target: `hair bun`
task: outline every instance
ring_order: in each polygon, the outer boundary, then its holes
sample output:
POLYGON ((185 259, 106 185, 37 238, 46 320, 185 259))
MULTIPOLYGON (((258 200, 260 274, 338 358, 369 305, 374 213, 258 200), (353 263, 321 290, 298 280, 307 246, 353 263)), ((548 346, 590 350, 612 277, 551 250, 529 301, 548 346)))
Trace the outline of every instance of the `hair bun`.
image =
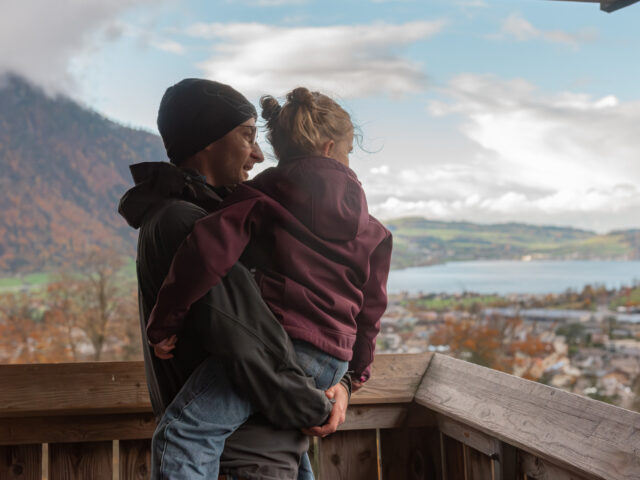
POLYGON ((278 116, 282 108, 279 103, 274 97, 269 95, 266 95, 260 98, 260 103, 262 110, 261 115, 267 122, 271 122, 275 120, 278 116))
POLYGON ((304 87, 298 87, 293 90, 287 94, 287 100, 300 106, 313 107, 314 103, 314 94, 304 87))

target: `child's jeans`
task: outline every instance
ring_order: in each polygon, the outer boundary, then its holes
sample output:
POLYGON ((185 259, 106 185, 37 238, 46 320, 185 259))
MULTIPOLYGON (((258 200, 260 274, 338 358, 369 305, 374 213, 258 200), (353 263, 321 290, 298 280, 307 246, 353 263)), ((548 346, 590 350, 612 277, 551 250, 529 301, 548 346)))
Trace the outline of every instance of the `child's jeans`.
MULTIPOLYGON (((233 388, 220 362, 210 357, 197 368, 165 412, 153 435, 152 444, 152 480, 173 480, 214 479, 218 477, 220 459, 226 438, 245 422, 254 411, 246 395, 242 395, 233 388)), ((336 359, 306 342, 293 340, 298 363, 307 375, 314 377, 317 388, 325 390, 339 382, 347 370, 348 362, 336 359)), ((302 457, 297 480, 314 480, 308 456, 305 452, 302 457)))

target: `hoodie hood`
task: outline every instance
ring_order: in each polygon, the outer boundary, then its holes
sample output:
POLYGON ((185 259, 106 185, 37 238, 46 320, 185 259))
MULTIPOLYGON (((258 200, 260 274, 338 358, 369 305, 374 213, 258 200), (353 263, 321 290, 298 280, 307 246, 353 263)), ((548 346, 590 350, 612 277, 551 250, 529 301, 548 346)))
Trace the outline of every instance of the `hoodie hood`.
POLYGON ((278 166, 264 171, 248 184, 262 191, 280 203, 317 236, 325 240, 334 241, 351 241, 368 226, 369 216, 365 195, 355 173, 349 168, 332 159, 324 157, 298 157, 281 162, 278 166))
POLYGON ((139 228, 146 214, 168 199, 181 199, 195 204, 210 212, 221 202, 221 195, 214 188, 207 184, 203 178, 193 171, 180 168, 166 162, 146 162, 129 166, 135 185, 123 195, 119 203, 118 211, 132 228, 139 228))

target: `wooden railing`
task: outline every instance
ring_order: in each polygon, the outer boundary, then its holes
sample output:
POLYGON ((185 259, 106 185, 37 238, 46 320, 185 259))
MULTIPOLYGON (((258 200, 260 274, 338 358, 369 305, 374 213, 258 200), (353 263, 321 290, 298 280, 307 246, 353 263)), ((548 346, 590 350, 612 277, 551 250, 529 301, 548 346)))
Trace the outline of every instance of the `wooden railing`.
MULTIPOLYGON (((438 354, 380 355, 375 360, 372 378, 364 389, 353 396, 345 424, 337 433, 319 441, 315 452, 321 480, 401 480, 424 479, 463 480, 523 480, 640 479, 640 414, 639 414, 438 354)), ((149 442, 154 426, 141 362, 40 365, 0 365, 0 480, 33 480, 43 478, 43 470, 50 480, 66 479, 120 480, 149 478, 149 442)))

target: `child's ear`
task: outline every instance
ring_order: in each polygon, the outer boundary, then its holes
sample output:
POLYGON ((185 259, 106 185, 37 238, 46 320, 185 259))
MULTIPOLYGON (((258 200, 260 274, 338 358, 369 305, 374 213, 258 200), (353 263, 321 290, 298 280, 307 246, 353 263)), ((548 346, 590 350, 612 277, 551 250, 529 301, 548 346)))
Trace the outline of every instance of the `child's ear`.
POLYGON ((335 144, 334 140, 330 139, 323 144, 321 148, 322 156, 329 158, 333 158, 331 156, 334 150, 335 144))

